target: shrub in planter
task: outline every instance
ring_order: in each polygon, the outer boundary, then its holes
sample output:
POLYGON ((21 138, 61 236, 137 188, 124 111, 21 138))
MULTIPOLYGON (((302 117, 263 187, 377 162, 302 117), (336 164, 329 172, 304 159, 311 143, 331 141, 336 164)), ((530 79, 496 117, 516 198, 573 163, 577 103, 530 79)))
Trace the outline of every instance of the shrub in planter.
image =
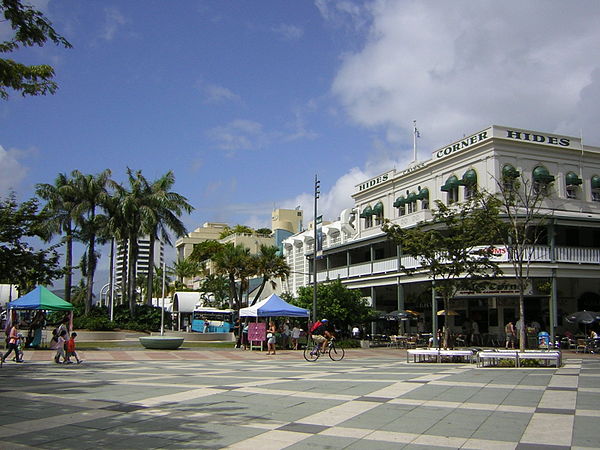
POLYGON ((520 361, 520 366, 523 367, 540 367, 541 365, 541 361, 537 359, 524 359, 520 361))
POLYGON ((509 359, 500 359, 498 362, 498 367, 515 367, 515 360, 509 359))

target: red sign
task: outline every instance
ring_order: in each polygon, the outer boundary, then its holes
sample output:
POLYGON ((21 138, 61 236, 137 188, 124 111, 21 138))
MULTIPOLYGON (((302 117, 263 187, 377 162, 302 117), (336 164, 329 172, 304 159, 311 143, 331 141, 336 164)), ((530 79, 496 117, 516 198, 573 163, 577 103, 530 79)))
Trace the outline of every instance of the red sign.
POLYGON ((261 342, 266 340, 266 323, 258 323, 249 323, 248 332, 248 341, 253 342, 259 341, 261 342))

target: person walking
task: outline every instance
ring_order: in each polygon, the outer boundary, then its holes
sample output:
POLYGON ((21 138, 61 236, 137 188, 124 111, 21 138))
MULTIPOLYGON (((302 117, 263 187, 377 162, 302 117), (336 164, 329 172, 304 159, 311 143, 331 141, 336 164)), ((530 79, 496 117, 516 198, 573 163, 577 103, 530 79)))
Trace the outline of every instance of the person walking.
POLYGON ((59 335, 57 339, 57 346, 56 350, 57 350, 54 358, 54 362, 58 364, 62 364, 61 363, 60 359, 62 356, 63 362, 66 362, 65 346, 66 341, 67 331, 66 330, 62 330, 59 335))
POLYGON ((302 330, 296 325, 295 325, 292 330, 291 335, 292 345, 294 350, 298 350, 299 340, 302 330))
POLYGON ((76 339, 77 333, 73 332, 67 342, 66 364, 67 363, 71 363, 70 358, 74 357, 77 363, 78 364, 79 364, 83 361, 78 358, 76 351, 75 337, 76 339))
POLYGON ((269 328, 267 330, 267 343, 268 351, 267 355, 276 354, 276 336, 277 328, 274 322, 270 322, 269 324, 269 328))
POLYGON ((505 347, 507 350, 509 347, 513 349, 515 348, 515 336, 516 332, 514 324, 510 320, 505 327, 506 340, 505 347))
POLYGON ((18 360, 18 336, 19 332, 16 322, 10 329, 7 340, 7 350, 0 360, 0 367, 4 362, 6 358, 10 355, 10 353, 14 351, 18 360))

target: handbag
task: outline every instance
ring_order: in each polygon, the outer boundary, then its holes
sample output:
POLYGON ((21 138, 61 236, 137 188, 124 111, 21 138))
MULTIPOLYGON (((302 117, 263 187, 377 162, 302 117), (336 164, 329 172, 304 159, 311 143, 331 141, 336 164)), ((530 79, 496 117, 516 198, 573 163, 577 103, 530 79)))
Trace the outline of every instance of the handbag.
POLYGON ((273 334, 269 332, 270 333, 267 333, 266 337, 269 338, 269 339, 273 337, 273 334))

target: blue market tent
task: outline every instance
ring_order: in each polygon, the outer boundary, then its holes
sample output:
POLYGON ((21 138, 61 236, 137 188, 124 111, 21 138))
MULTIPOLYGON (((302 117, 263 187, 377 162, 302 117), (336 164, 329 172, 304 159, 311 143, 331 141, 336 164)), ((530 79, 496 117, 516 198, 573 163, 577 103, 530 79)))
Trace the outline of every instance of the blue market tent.
POLYGON ((63 311, 70 311, 74 309, 73 305, 67 302, 56 295, 43 286, 38 286, 33 290, 21 297, 7 304, 7 309, 27 309, 40 310, 63 311))
POLYGON ((240 317, 276 317, 280 316, 287 317, 309 317, 309 311, 305 309, 291 305, 276 295, 272 293, 269 297, 261 301, 250 307, 240 309, 240 317))

